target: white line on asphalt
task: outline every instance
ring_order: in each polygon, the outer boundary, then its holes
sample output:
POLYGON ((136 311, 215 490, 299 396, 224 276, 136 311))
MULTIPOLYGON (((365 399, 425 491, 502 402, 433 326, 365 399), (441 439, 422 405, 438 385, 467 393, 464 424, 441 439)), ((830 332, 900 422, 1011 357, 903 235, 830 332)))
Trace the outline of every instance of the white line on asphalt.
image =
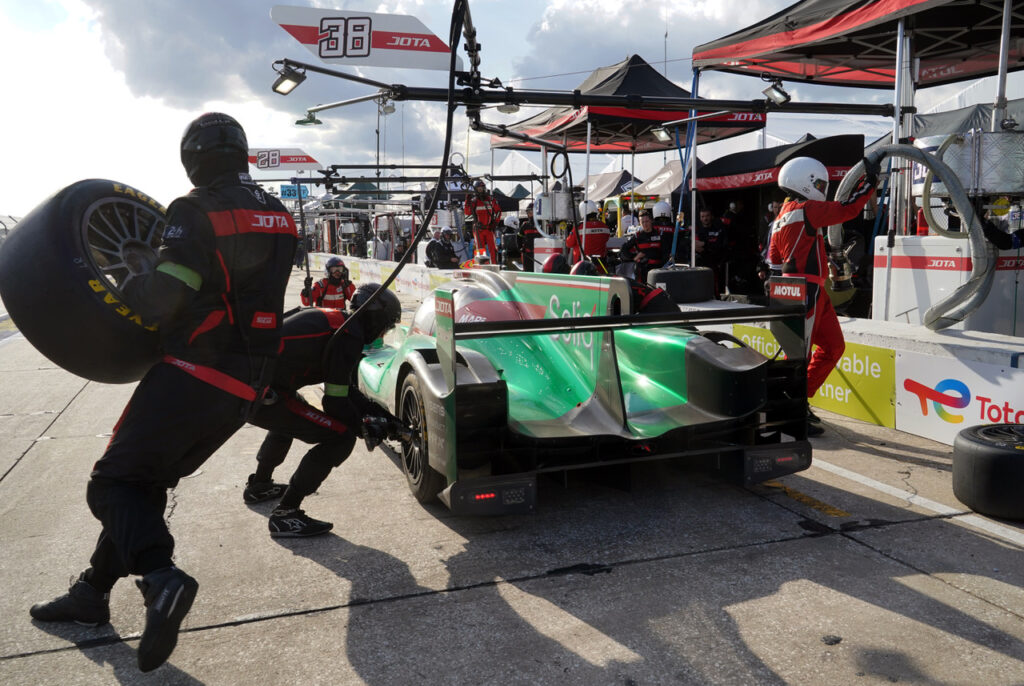
POLYGON ((1024 534, 974 514, 963 514, 965 510, 952 508, 943 504, 891 486, 844 468, 815 458, 811 464, 824 470, 874 489, 922 508, 943 515, 961 515, 949 520, 955 523, 969 525, 1010 542, 1024 547, 1024 534))

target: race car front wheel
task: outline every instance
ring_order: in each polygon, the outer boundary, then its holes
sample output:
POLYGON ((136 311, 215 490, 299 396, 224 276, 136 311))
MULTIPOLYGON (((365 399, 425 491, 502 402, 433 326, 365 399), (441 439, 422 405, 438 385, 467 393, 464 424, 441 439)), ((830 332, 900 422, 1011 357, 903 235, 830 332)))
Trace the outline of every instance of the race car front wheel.
POLYGON ((417 438, 407 443, 402 443, 402 466, 411 491, 418 501, 422 503, 432 502, 446 485, 446 479, 429 465, 428 441, 430 428, 422 399, 422 391, 418 377, 412 372, 404 380, 400 394, 399 415, 405 424, 417 431, 417 438))

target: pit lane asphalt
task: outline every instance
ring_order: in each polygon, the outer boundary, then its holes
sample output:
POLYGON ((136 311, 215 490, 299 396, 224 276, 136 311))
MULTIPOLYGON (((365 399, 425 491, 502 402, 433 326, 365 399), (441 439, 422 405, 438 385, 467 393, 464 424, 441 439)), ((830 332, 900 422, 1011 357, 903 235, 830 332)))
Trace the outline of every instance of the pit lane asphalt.
MULTIPOLYGON (((97 628, 33 623, 27 607, 65 591, 69 577, 84 568, 99 528, 83 500, 86 479, 132 389, 85 381, 56 367, 17 333, 0 342, 0 684, 809 684, 1024 684, 1024 526, 973 515, 953 498, 950 447, 822 412, 828 432, 813 441, 815 464, 807 471, 747 490, 678 465, 659 463, 634 468, 629 486, 580 479, 541 481, 539 509, 535 515, 480 519, 456 518, 439 505, 423 507, 411 497, 392 453, 367 452, 362 444, 305 505, 309 514, 336 523, 330 535, 304 540, 271 540, 265 522, 272 505, 245 506, 240 495, 264 432, 247 426, 173 492, 166 515, 178 543, 176 562, 200 581, 200 592, 169 663, 148 675, 137 672, 134 655, 145 617, 140 594, 128 580, 117 584, 111 598, 112 624, 97 628)), ((278 476, 285 479, 305 449, 297 443, 278 476)), ((295 303, 304 273, 294 271, 289 293, 295 303)), ((404 297, 406 322, 416 304, 404 297)))

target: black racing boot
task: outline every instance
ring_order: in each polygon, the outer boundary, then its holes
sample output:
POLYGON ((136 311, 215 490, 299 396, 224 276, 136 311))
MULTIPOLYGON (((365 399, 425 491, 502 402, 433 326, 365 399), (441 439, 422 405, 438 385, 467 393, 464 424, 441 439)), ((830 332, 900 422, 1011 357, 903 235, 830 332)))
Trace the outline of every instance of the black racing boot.
POLYGON ((178 568, 171 566, 149 573, 136 582, 143 595, 147 609, 145 627, 139 644, 137 657, 139 669, 144 672, 154 670, 166 661, 176 646, 180 624, 190 609, 197 593, 198 587, 197 581, 178 568))
POLYGON ((67 593, 48 602, 35 604, 30 609, 30 614, 34 619, 45 622, 74 622, 87 626, 98 626, 109 622, 109 593, 102 593, 84 580, 85 572, 72 582, 67 593))
POLYGON ((333 527, 332 523, 314 519, 305 514, 303 510, 296 508, 279 508, 272 512, 268 522, 271 537, 306 537, 324 534, 330 531, 333 527))
POLYGON ((279 499, 284 493, 287 488, 287 484, 282 484, 271 482, 261 482, 255 481, 256 474, 251 474, 248 478, 246 487, 243 492, 243 498, 245 502, 250 504, 257 503, 273 499, 279 499))

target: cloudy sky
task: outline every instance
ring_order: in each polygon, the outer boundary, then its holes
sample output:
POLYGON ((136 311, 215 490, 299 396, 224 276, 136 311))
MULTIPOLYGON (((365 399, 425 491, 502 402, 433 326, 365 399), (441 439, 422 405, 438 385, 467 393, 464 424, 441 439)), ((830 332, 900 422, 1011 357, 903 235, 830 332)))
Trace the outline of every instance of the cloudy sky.
MULTIPOLYGON (((291 96, 273 94, 271 62, 286 57, 312 62, 315 58, 270 19, 270 8, 277 4, 412 14, 443 38, 448 32, 452 0, 291 2, 281 3, 245 0, 0 0, 0 48, 8 87, 2 108, 4 140, 0 182, 0 214, 24 215, 52 193, 81 178, 111 178, 131 184, 165 203, 190 188, 177 156, 181 132, 191 119, 203 111, 222 110, 242 121, 253 147, 300 147, 325 164, 373 162, 375 155, 376 105, 370 102, 322 112, 320 127, 298 127, 293 124, 310 106, 369 94, 368 86, 312 74, 291 96)), ((637 53, 684 88, 690 88, 692 47, 737 30, 790 4, 791 0, 473 0, 470 5, 482 48, 482 74, 529 89, 572 89, 593 69, 637 53)), ((436 163, 443 147, 443 106, 408 102, 382 121, 383 156, 387 162, 436 163)), ((883 131, 891 125, 884 121, 836 121, 832 118, 769 122, 769 145, 791 141, 808 131, 819 134, 883 131)), ((715 98, 758 98, 762 83, 749 77, 711 74, 702 77, 700 95, 715 98)), ((454 149, 468 155, 471 173, 489 172, 491 159, 486 135, 466 133, 465 118, 457 115, 454 149)), ((889 102, 890 93, 803 86, 789 88, 796 100, 889 102)), ((359 73, 379 81, 420 86, 445 86, 445 74, 436 71, 365 68, 359 73)), ((922 92, 917 103, 923 109, 952 95, 956 87, 922 92)), ((638 157, 638 176, 662 165, 661 153, 638 157)), ((533 113, 527 110, 508 118, 489 109, 484 120, 509 122, 533 113)), ((991 101, 995 87, 981 85, 975 101, 991 101)), ((1011 98, 1023 95, 1019 75, 1013 75, 1011 98)), ((711 146, 701 147, 702 160, 718 156, 711 146)), ((573 161, 576 178, 583 177, 582 158, 573 161)), ((610 161, 594 159, 595 172, 610 161)), ((759 139, 738 144, 757 147, 759 139)))

